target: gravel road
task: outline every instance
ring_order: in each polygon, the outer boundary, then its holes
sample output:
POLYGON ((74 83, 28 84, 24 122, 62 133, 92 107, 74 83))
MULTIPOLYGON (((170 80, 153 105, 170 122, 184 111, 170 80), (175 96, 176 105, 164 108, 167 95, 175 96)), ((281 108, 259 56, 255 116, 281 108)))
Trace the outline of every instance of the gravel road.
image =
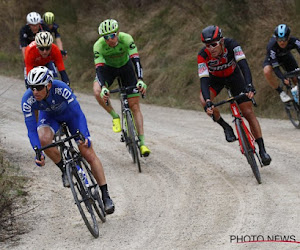
MULTIPOLYGON (((78 99, 87 118, 95 150, 103 163, 111 195, 116 205, 115 213, 107 217, 107 221, 103 225, 99 220, 100 234, 99 239, 94 239, 85 226, 73 201, 71 190, 63 188, 59 171, 48 158, 45 168, 36 167, 34 163, 34 154, 28 139, 20 104, 24 89, 23 81, 0 76, 0 138, 1 148, 5 147, 10 158, 19 166, 23 174, 31 178, 26 190, 29 192, 28 205, 21 204, 16 214, 26 212, 19 219, 28 227, 28 232, 20 236, 19 241, 0 243, 0 249, 120 249, 124 250, 141 249, 145 250, 160 249, 293 249, 300 248, 300 166, 299 162, 300 142, 300 130, 296 130, 288 120, 263 119, 259 118, 263 133, 266 147, 273 160, 271 165, 261 169, 262 184, 258 185, 244 156, 240 153, 238 143, 227 143, 221 128, 215 124, 202 112, 175 109, 150 105, 142 105, 147 146, 152 150, 150 157, 142 160, 142 173, 138 173, 137 167, 132 163, 128 153, 120 140, 120 134, 113 133, 111 126, 111 119, 97 103, 92 95, 77 94, 78 99), (277 240, 277 242, 259 242, 243 243, 250 240, 255 241, 277 240), (286 240, 294 242, 278 242, 286 240)), ((113 104, 119 111, 119 102, 114 99, 113 104)), ((229 115, 223 115, 226 121, 233 120, 229 115)))

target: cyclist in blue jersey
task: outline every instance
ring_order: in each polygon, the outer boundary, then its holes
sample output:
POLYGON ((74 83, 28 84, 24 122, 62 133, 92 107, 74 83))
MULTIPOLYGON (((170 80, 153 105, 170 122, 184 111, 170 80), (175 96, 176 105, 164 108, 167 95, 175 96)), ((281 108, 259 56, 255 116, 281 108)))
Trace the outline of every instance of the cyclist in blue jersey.
MULTIPOLYGON (((53 76, 50 70, 44 66, 39 66, 34 68, 29 72, 27 80, 29 87, 23 96, 22 101, 22 108, 28 132, 28 136, 32 147, 41 147, 52 143, 53 137, 56 131, 58 131, 61 122, 66 122, 71 134, 75 134, 78 128, 85 137, 85 142, 78 141, 78 147, 83 157, 87 160, 91 167, 94 175, 101 190, 106 213, 110 214, 114 212, 114 204, 109 194, 102 164, 100 160, 95 153, 91 143, 90 134, 87 126, 87 122, 84 114, 81 109, 79 103, 69 87, 63 82, 59 80, 53 80, 53 76), (37 122, 33 112, 39 109, 39 121, 37 122)), ((63 186, 68 187, 69 185, 65 168, 58 149, 56 147, 45 150, 46 155, 57 165, 62 172, 63 186)), ((40 160, 36 159, 35 161, 38 166, 45 166, 45 157, 43 154, 40 160)))

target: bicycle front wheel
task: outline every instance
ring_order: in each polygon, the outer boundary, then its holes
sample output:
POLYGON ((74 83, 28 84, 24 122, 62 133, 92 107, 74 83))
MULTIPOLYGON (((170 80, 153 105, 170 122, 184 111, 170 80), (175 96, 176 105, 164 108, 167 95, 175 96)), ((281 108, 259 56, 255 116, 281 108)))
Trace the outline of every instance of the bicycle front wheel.
POLYGON ((251 146, 251 145, 244 129, 242 125, 242 124, 241 120, 237 119, 236 122, 239 138, 240 136, 240 143, 243 150, 243 152, 248 162, 251 167, 253 173, 258 183, 261 184, 261 178, 259 170, 255 157, 255 152, 251 146))
POLYGON ((133 160, 133 162, 137 164, 139 172, 141 172, 141 167, 140 165, 139 152, 138 137, 136 131, 132 115, 131 114, 129 110, 128 112, 126 112, 127 131, 128 138, 129 140, 128 145, 129 143, 129 149, 131 150, 130 154, 131 153, 133 160))
POLYGON ((293 100, 285 104, 285 110, 289 118, 289 119, 294 126, 298 129, 300 129, 300 106, 293 100))
POLYGON ((94 209, 101 220, 103 222, 107 221, 106 220, 106 214, 104 209, 104 205, 102 200, 100 196, 99 186, 96 181, 89 166, 89 165, 83 157, 77 164, 83 169, 87 176, 89 185, 89 189, 93 199, 92 206, 93 204, 94 209))
POLYGON ((87 187, 78 174, 76 166, 71 164, 66 165, 66 170, 68 177, 69 181, 71 190, 76 204, 78 209, 85 224, 90 232, 95 238, 99 238, 99 230, 97 221, 93 210, 92 205, 90 194, 87 187))

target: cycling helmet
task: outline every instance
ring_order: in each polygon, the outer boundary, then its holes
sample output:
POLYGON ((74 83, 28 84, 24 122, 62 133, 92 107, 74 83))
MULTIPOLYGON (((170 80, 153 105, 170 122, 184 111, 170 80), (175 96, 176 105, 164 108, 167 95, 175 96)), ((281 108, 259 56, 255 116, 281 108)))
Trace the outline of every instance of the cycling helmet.
POLYGON ((50 32, 46 31, 41 31, 43 32, 38 32, 35 37, 35 41, 38 47, 47 47, 51 46, 51 45, 53 42, 53 38, 50 32))
POLYGON ((285 24, 282 24, 278 25, 275 29, 274 34, 276 38, 288 38, 290 34, 290 28, 285 24))
POLYGON ((41 17, 39 13, 35 12, 30 12, 27 16, 27 23, 30 24, 35 25, 40 23, 41 21, 41 17))
POLYGON ((99 34, 102 36, 109 34, 114 33, 118 31, 118 22, 116 20, 112 19, 108 19, 106 20, 101 23, 100 24, 98 30, 99 34))
POLYGON ((201 39, 203 43, 208 43, 213 41, 217 41, 219 40, 223 37, 221 29, 217 26, 212 25, 207 27, 202 30, 201 39))
POLYGON ((54 15, 52 12, 45 12, 43 16, 43 19, 46 24, 50 25, 54 23, 55 16, 54 15))
POLYGON ((53 80, 53 75, 52 73, 47 67, 43 66, 39 66, 30 70, 27 77, 27 82, 29 86, 34 85, 42 85, 47 86, 49 82, 52 82, 53 80))

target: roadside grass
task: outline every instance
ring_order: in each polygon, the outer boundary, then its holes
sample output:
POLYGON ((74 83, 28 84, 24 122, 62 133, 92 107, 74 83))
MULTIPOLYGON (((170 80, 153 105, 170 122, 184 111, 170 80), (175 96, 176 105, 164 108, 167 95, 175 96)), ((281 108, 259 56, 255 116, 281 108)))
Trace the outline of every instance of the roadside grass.
POLYGON ((25 189, 25 185, 29 179, 26 177, 18 175, 19 169, 15 166, 11 164, 6 160, 4 158, 5 152, 0 151, 0 242, 3 242, 16 236, 24 232, 24 228, 20 226, 20 222, 19 222, 15 212, 17 207, 21 206, 22 204, 26 203, 27 193, 25 189))

